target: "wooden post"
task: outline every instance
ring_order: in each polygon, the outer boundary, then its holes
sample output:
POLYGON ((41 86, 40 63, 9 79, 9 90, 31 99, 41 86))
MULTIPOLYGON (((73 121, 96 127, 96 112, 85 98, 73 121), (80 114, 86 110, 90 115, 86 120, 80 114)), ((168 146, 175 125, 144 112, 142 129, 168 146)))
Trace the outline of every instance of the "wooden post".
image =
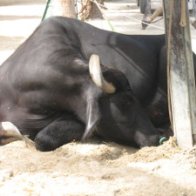
POLYGON ((52 15, 64 16, 74 18, 76 18, 76 14, 75 9, 74 0, 52 0, 52 5, 53 3, 52 10, 53 8, 52 15))
POLYGON ((193 137, 196 133, 196 101, 195 86, 195 82, 192 51, 190 34, 188 9, 187 0, 163 0, 165 10, 166 26, 167 39, 168 57, 168 91, 170 106, 171 114, 170 116, 175 136, 176 136, 178 145, 183 148, 191 147, 193 144, 193 137))

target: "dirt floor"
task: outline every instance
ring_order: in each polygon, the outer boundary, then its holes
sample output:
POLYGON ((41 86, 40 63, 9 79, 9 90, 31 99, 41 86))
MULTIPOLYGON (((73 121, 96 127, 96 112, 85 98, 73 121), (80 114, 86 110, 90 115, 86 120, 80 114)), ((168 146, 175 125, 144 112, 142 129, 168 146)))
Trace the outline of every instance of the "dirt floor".
POLYGON ((71 143, 63 146, 52 152, 40 152, 31 147, 27 147, 24 142, 20 141, 9 144, 0 148, 0 195, 58 195, 99 195, 107 195, 148 196, 192 196, 196 195, 196 148, 185 151, 180 150, 175 144, 172 138, 170 141, 159 147, 145 148, 139 151, 129 147, 122 146, 112 143, 90 143, 86 144, 76 143, 71 143))
MULTIPOLYGON (((54 151, 48 152, 41 152, 37 151, 32 147, 27 146, 23 141, 19 141, 0 147, 0 195, 5 196, 32 196, 54 196, 58 195, 61 196, 111 196, 166 196, 196 196, 196 146, 190 149, 184 150, 179 149, 176 144, 175 139, 171 138, 169 141, 158 147, 144 148, 140 150, 112 143, 94 142, 85 144, 79 143, 71 143, 63 146, 54 151)), ((20 43, 24 41, 40 22, 44 7, 44 0, 16 0, 1 0, 0 5, 0 63, 4 61, 17 47, 20 43)), ((121 0, 119 4, 121 11, 124 7, 133 9, 133 15, 139 19, 142 17, 134 1, 123 1, 121 0)), ((141 29, 140 24, 128 23, 126 29, 130 28, 132 33, 134 27, 135 33, 140 33, 141 29)), ((113 25, 120 31, 119 23, 114 18, 113 25)), ((155 32, 154 27, 150 27, 146 33, 155 32)), ((116 6, 114 3, 110 6, 114 9, 108 15, 112 15, 116 6)), ((97 25, 104 21, 97 21, 97 25)), ((127 15, 124 9, 121 14, 123 13, 127 15)), ((108 0, 106 6, 110 5, 108 0)))

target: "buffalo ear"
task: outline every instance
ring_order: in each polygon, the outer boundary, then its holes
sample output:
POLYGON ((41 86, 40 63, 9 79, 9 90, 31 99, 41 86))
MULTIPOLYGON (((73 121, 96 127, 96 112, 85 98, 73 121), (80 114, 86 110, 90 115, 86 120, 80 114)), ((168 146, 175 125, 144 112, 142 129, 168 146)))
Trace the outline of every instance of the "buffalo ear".
POLYGON ((92 98, 88 100, 87 105, 87 121, 85 130, 81 140, 84 141, 90 137, 96 130, 96 126, 100 118, 100 113, 99 106, 97 98, 92 98))

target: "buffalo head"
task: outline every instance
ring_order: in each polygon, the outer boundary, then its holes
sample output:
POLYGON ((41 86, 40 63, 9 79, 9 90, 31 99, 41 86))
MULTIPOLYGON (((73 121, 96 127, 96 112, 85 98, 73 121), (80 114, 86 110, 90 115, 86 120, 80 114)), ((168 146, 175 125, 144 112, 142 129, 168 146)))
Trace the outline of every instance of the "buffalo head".
POLYGON ((90 136, 94 132, 105 139, 112 140, 140 147, 147 146, 158 145, 161 137, 158 130, 154 127, 145 111, 142 107, 139 102, 135 97, 132 91, 128 81, 124 74, 122 72, 112 69, 108 69, 108 68, 101 72, 101 67, 99 57, 96 55, 92 55, 89 62, 89 70, 91 77, 93 81, 96 86, 103 93, 95 93, 97 96, 90 100, 89 103, 91 109, 87 111, 90 120, 88 121, 87 126, 82 139, 84 140, 90 136), (93 116, 97 116, 94 119, 93 116))

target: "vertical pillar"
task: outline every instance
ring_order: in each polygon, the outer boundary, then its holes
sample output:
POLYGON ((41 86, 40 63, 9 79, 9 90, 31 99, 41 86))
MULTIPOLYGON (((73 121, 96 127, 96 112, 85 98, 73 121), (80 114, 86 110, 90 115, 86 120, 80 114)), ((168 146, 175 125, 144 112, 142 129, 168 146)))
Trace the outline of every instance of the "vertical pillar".
POLYGON ((60 16, 64 16, 74 18, 76 18, 75 5, 75 1, 73 0, 52 0, 52 15, 60 16))
POLYGON ((171 120, 173 129, 179 146, 183 148, 190 147, 193 145, 193 134, 196 134, 196 105, 195 82, 193 62, 193 58, 191 44, 190 32, 189 23, 189 16, 188 9, 187 0, 163 0, 165 12, 165 17, 167 38, 168 64, 168 91, 170 106, 171 120))

